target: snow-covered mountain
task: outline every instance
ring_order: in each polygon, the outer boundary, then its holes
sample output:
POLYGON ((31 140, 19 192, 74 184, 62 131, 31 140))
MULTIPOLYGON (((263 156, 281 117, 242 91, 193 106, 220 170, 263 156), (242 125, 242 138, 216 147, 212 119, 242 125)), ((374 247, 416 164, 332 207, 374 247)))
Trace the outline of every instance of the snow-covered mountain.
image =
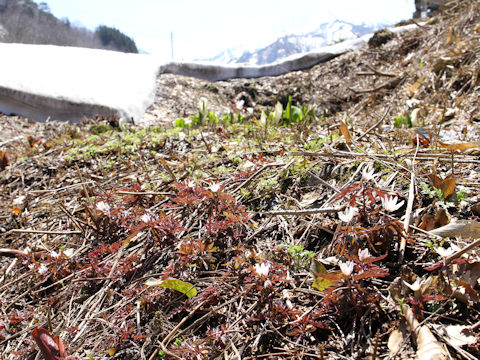
POLYGON ((233 49, 227 49, 214 57, 208 59, 204 59, 204 61, 221 63, 225 64, 244 63, 254 64, 258 65, 269 64, 291 55, 315 50, 328 45, 345 40, 353 39, 372 32, 385 26, 385 24, 365 24, 357 25, 337 20, 337 21, 322 24, 315 30, 306 34, 298 35, 293 34, 281 37, 271 44, 259 49, 247 51, 239 48, 233 49))

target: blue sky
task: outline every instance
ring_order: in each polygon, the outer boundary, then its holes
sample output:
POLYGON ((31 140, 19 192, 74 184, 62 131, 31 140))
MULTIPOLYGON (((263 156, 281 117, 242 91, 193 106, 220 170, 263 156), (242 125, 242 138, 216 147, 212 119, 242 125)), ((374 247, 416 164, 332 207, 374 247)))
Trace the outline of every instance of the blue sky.
POLYGON ((245 0, 232 2, 227 0, 45 0, 52 13, 59 18, 68 17, 72 23, 93 29, 102 24, 116 28, 134 39, 139 48, 150 53, 158 55, 166 60, 170 60, 170 33, 173 32, 174 55, 176 60, 188 60, 213 57, 225 49, 238 47, 252 49, 267 45, 282 35, 306 33, 312 31, 322 23, 337 19, 359 24, 383 22, 394 23, 412 16, 414 9, 414 0, 245 0))

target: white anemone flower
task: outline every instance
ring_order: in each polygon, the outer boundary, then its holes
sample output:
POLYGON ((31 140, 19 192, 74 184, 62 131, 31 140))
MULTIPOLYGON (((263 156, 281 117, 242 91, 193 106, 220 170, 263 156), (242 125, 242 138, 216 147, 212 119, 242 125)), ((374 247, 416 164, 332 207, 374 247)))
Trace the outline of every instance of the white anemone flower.
POLYGON ((96 204, 96 206, 97 210, 101 211, 103 213, 108 213, 110 210, 111 209, 109 204, 108 204, 103 201, 101 201, 96 204))
POLYGON ((343 262, 341 261, 338 263, 340 268, 344 276, 349 277, 353 272, 355 263, 353 261, 349 261, 343 262))
POLYGON ((385 210, 389 212, 393 212, 397 210, 403 205, 405 201, 403 200, 400 202, 398 202, 398 197, 396 196, 385 196, 387 197, 380 199, 382 200, 382 204, 385 210))
POLYGON ((70 248, 66 250, 65 249, 64 254, 65 256, 70 258, 71 257, 72 257, 74 253, 74 249, 72 248, 70 248))
POLYGON ((358 208, 356 207, 347 207, 344 212, 338 212, 338 218, 344 222, 349 223, 358 213, 358 208))
POLYGON ((37 271, 38 271, 39 274, 42 275, 46 274, 48 270, 48 267, 46 265, 42 264, 41 264, 37 271))
POLYGON ((254 267, 257 274, 257 275, 266 277, 268 276, 271 265, 269 263, 265 262, 261 263, 263 264, 255 264, 254 267))
POLYGON ((359 250, 359 254, 358 255, 361 262, 362 260, 362 262, 371 257, 371 253, 370 255, 368 248, 366 248, 362 250, 359 250))
POLYGON ((374 166, 367 166, 363 169, 362 174, 362 179, 365 181, 369 181, 375 178, 374 174, 375 170, 373 167, 374 166))
POLYGON ((216 183, 212 184, 209 188, 212 192, 217 193, 220 189, 221 185, 219 183, 216 183))
POLYGON ((236 102, 235 105, 237 109, 241 111, 241 109, 242 111, 245 103, 245 101, 244 100, 240 100, 236 102))
POLYGON ((411 289, 411 290, 415 292, 420 290, 424 282, 422 281, 420 277, 417 277, 417 278, 414 283, 410 284, 405 281, 403 281, 405 285, 411 289))
POLYGON ((154 218, 149 214, 146 213, 144 214, 140 217, 140 219, 143 223, 147 224, 154 221, 154 218))

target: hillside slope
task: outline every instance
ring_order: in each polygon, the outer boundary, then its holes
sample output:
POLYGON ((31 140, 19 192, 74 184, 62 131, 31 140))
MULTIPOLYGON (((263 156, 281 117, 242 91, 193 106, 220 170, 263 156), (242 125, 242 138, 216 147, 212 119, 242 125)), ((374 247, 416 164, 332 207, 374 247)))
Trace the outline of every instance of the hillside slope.
POLYGON ((238 79, 213 83, 171 74, 159 75, 157 101, 149 112, 157 126, 119 130, 112 119, 88 119, 76 125, 58 123, 28 124, 24 118, 1 117, 0 164, 0 274, 0 340, 5 360, 40 358, 38 343, 45 345, 43 350, 64 359, 423 359, 480 359, 480 282, 480 203, 478 174, 480 170, 479 88, 480 59, 478 49, 480 1, 452 1, 445 13, 410 33, 399 34, 385 43, 357 50, 306 71, 294 72, 274 78, 238 79))
POLYGON ((95 32, 89 30, 83 27, 72 24, 68 18, 58 19, 51 13, 47 4, 42 2, 38 4, 32 0, 2 0, 0 3, 0 42, 34 44, 43 44, 104 49, 126 52, 132 52, 137 53, 138 51, 133 40, 116 29, 103 26, 99 26, 95 32))

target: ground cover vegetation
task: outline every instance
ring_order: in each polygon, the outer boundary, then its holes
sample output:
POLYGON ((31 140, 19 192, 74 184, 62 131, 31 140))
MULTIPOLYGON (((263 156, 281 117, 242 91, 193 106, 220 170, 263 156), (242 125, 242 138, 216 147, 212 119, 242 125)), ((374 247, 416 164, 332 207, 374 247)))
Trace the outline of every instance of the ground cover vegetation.
MULTIPOLYGON (((3 359, 280 359, 479 359, 480 224, 479 172, 480 134, 478 125, 480 2, 452 1, 442 14, 411 33, 394 37, 385 44, 341 57, 312 70, 264 80, 272 89, 286 79, 293 80, 266 103, 260 104, 261 93, 249 92, 257 100, 231 98, 231 110, 220 113, 215 111, 222 87, 235 87, 235 82, 211 84, 207 92, 201 82, 202 95, 216 93, 218 97, 197 97, 194 112, 179 115, 173 124, 161 123, 145 128, 120 128, 110 119, 88 119, 78 124, 29 124, 24 131, 29 137, 18 136, 0 143, 0 177, 0 341, 3 359), (317 83, 332 95, 314 103, 297 101, 303 90, 298 82, 318 71, 334 72, 351 88, 347 96, 331 83, 317 83), (352 55, 364 65, 348 67, 352 55), (290 91, 294 83, 300 90, 290 91)), ((22 119, 2 118, 13 127, 22 119)))

